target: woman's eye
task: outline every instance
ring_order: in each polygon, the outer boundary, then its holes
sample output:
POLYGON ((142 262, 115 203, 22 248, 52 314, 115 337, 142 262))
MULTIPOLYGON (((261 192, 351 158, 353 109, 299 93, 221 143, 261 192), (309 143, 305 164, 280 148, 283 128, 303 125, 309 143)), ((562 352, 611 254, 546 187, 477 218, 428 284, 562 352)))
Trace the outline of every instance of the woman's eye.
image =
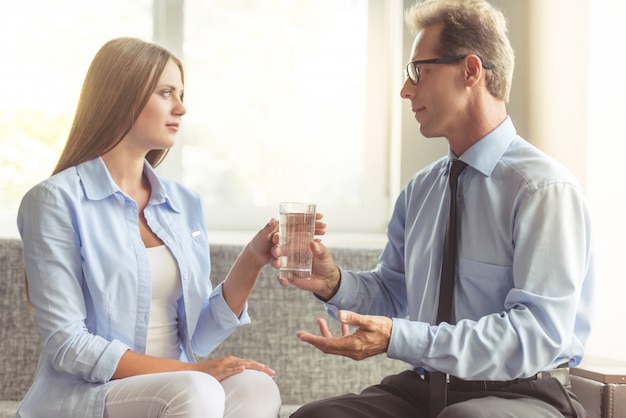
POLYGON ((166 90, 162 90, 160 94, 164 97, 170 97, 170 96, 172 92, 172 90, 168 90, 170 89, 166 90))

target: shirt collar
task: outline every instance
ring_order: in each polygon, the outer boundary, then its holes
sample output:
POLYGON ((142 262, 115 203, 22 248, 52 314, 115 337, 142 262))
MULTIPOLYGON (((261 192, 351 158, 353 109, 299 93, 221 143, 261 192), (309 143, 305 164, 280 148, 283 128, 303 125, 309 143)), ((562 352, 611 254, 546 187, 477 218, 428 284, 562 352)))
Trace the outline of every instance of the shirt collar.
MULTIPOLYGON (((517 135, 515 128, 510 117, 507 117, 497 128, 475 143, 463 153, 459 159, 463 161, 486 176, 490 176, 491 173, 500 159, 517 135)), ((449 149, 448 156, 449 161, 457 159, 456 155, 449 149)))
MULTIPOLYGON (((116 193, 123 193, 111 177, 102 158, 98 157, 97 158, 87 161, 76 166, 77 173, 80 178, 84 188, 86 197, 91 200, 102 200, 116 193)), ((148 205, 152 205, 167 204, 174 212, 180 212, 168 194, 166 185, 161 182, 152 166, 145 160, 143 171, 151 186, 152 192, 148 205)))

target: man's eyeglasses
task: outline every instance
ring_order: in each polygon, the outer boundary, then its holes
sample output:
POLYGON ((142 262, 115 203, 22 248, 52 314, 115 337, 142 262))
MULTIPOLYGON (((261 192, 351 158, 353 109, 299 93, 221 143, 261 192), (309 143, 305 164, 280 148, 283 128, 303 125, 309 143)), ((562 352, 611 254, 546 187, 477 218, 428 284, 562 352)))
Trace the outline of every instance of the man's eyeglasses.
MULTIPOLYGON (((420 72, 419 65, 426 64, 448 64, 464 59, 468 54, 464 55, 450 56, 433 59, 422 60, 412 61, 407 64, 405 72, 406 77, 410 80, 412 84, 417 85, 420 79, 420 72)), ((493 64, 489 62, 486 62, 479 57, 482 63, 483 68, 488 69, 493 68, 493 64)))

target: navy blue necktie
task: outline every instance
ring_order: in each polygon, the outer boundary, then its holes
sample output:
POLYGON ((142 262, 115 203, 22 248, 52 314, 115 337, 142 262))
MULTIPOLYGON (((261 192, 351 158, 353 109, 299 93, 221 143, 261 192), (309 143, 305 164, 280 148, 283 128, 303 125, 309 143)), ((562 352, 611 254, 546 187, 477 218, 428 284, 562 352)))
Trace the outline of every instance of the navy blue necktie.
MULTIPOLYGON (((440 287, 437 319, 437 323, 446 322, 451 324, 453 294, 456 270, 457 256, 457 191, 458 177, 467 165, 463 162, 459 160, 452 160, 449 174, 450 202, 449 214, 445 237, 440 280, 440 287)), ((447 406, 447 391, 446 374, 439 372, 431 372, 427 374, 429 380, 430 402, 430 416, 434 418, 447 406)))
POLYGON ((444 245, 442 265, 440 280, 440 288, 438 310, 437 323, 444 322, 451 323, 452 304, 457 256, 457 191, 458 177, 467 165, 463 162, 459 160, 454 160, 451 164, 449 175, 450 199, 450 203, 449 214, 444 245))

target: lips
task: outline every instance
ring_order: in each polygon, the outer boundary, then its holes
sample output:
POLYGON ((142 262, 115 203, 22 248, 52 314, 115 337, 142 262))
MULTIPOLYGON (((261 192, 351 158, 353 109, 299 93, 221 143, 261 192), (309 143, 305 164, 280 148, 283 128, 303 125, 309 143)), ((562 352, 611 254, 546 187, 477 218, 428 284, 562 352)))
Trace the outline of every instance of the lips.
POLYGON ((415 119, 419 122, 419 119, 423 111, 427 110, 426 109, 425 107, 412 107, 411 111, 412 110, 413 111, 415 119))
POLYGON ((171 124, 166 124, 167 127, 172 130, 177 131, 178 131, 179 127, 179 123, 169 123, 171 124))

